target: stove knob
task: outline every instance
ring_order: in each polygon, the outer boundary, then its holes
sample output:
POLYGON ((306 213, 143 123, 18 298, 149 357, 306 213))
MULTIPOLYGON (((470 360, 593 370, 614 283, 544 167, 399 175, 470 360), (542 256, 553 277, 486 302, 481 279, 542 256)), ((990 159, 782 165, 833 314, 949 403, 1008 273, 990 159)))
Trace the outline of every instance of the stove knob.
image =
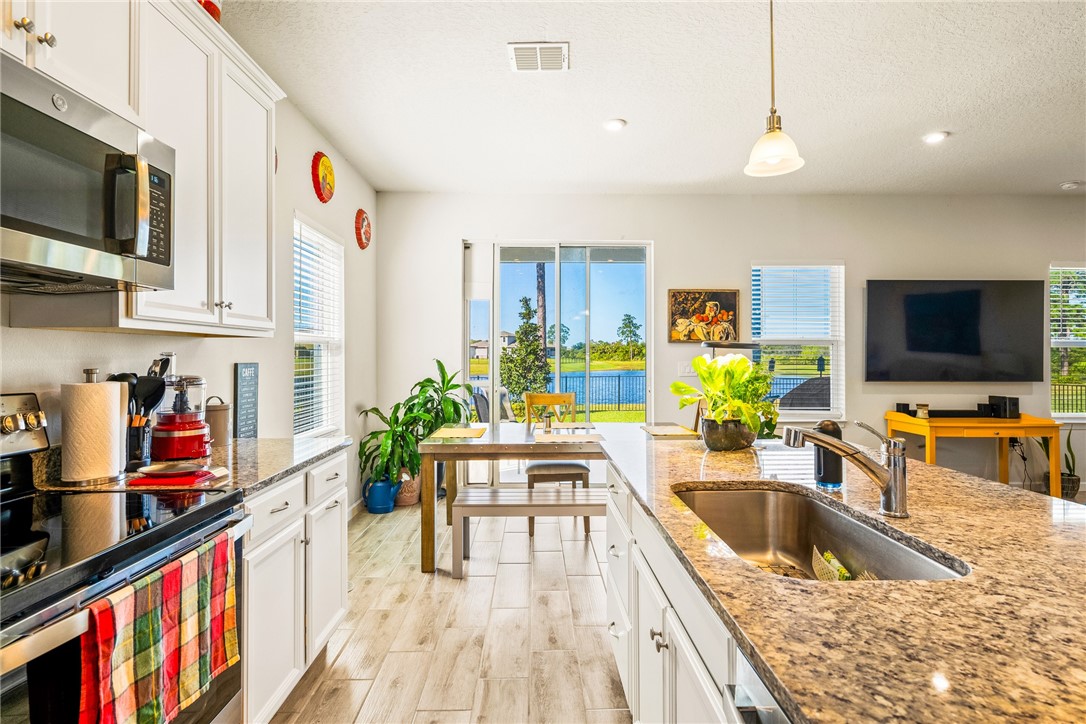
POLYGON ((35 412, 28 412, 22 417, 24 418, 27 430, 35 431, 43 428, 47 426, 47 422, 45 414, 43 411, 37 411, 35 412))
POLYGON ((5 434, 12 434, 19 431, 25 430, 25 423, 22 416, 18 414, 7 415, 0 419, 0 433, 5 434))

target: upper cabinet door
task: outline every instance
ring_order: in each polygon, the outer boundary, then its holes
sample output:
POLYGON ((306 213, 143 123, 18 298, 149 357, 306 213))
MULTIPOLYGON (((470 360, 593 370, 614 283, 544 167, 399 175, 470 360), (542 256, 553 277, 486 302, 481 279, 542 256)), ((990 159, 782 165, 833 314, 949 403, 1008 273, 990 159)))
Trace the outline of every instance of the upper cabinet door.
POLYGON ((146 3, 141 10, 142 46, 145 50, 142 66, 142 106, 146 129, 158 139, 176 149, 173 197, 175 290, 133 294, 133 315, 137 317, 216 325, 218 321, 218 283, 215 248, 215 225, 213 219, 216 93, 218 72, 215 47, 190 21, 168 6, 146 3))
MULTIPOLYGON (((25 63, 27 40, 36 37, 36 33, 23 29, 24 18, 33 21, 33 19, 28 17, 28 0, 0 0, 0 21, 3 25, 0 29, 0 48, 25 63)), ((36 29, 36 25, 29 25, 25 27, 36 29)))
POLYGON ((224 325, 262 329, 274 328, 273 249, 272 227, 274 110, 272 101, 231 62, 223 58, 221 106, 221 180, 221 239, 222 321, 224 325))
POLYGON ((138 121, 137 95, 138 21, 141 3, 137 0, 37 0, 34 4, 35 42, 31 42, 33 66, 95 102, 132 121, 138 121))

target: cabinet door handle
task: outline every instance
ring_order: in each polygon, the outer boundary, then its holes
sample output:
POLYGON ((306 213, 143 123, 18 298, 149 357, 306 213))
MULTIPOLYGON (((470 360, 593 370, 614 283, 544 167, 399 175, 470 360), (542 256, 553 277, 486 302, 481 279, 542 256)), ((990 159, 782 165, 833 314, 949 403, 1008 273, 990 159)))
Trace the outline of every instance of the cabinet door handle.
POLYGON ((23 17, 20 19, 12 21, 15 28, 22 30, 27 33, 32 33, 35 29, 35 25, 33 21, 27 17, 23 17))
POLYGON ((220 301, 217 301, 212 305, 216 308, 221 308, 224 306, 224 302, 220 301))
POLYGON ((616 485, 612 483, 607 484, 607 489, 611 494, 616 495, 620 492, 619 491, 616 485))
POLYGON ((233 302, 227 302, 223 304, 226 309, 233 309, 234 305, 233 302))
POLYGON ((312 542, 310 538, 304 538, 299 541, 303 545, 308 545, 312 542))
POLYGON ((325 510, 331 510, 339 506, 340 505, 340 501, 336 500, 331 502, 328 506, 326 506, 325 510))
POLYGON ((324 482, 330 482, 339 479, 341 473, 337 472, 332 475, 326 478, 324 482))
POLYGON ((56 36, 51 33, 47 32, 45 34, 37 37, 38 44, 43 44, 53 48, 57 47, 58 43, 56 36))
POLYGON ((290 506, 290 502, 288 501, 281 506, 270 510, 270 514, 275 514, 287 510, 290 506))
POLYGON ((650 627, 649 630, 649 640, 654 641, 658 636, 662 636, 662 631, 658 631, 650 627))
POLYGON ((669 644, 663 640, 662 635, 654 641, 656 649, 658 653, 665 649, 669 649, 669 644))
POLYGON ((619 558, 623 555, 619 552, 616 545, 613 544, 608 547, 608 552, 612 557, 619 558))
POLYGON ((615 631, 616 627, 616 622, 611 622, 608 627, 608 631, 611 636, 617 639, 621 636, 615 631))

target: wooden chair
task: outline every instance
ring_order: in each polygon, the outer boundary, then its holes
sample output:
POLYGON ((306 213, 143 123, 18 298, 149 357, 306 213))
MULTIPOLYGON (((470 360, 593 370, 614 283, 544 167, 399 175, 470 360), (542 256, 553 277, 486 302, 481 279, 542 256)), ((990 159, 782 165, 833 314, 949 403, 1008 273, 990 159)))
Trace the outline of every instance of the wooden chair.
MULTIPOLYGON (((531 461, 526 466, 528 489, 534 489, 535 483, 554 482, 570 482, 575 489, 578 480, 586 490, 589 486, 589 466, 587 462, 577 461, 531 461)), ((553 413, 559 422, 574 422, 576 415, 576 393, 527 393, 524 395, 526 424, 530 427, 533 423, 540 426, 543 424, 543 415, 547 412, 553 413)), ((529 516, 528 520, 529 536, 534 536, 534 517, 529 516)), ((584 528, 586 535, 590 532, 590 517, 584 516, 584 528)))

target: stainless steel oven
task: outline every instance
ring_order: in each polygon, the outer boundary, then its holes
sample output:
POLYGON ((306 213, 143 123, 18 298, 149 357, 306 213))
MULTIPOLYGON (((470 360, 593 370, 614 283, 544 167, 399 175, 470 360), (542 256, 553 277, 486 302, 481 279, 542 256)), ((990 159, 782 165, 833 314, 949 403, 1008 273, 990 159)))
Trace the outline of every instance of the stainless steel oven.
POLYGON ((0 62, 0 283, 7 292, 50 293, 174 288, 173 210, 174 150, 128 121, 5 55, 0 62))

